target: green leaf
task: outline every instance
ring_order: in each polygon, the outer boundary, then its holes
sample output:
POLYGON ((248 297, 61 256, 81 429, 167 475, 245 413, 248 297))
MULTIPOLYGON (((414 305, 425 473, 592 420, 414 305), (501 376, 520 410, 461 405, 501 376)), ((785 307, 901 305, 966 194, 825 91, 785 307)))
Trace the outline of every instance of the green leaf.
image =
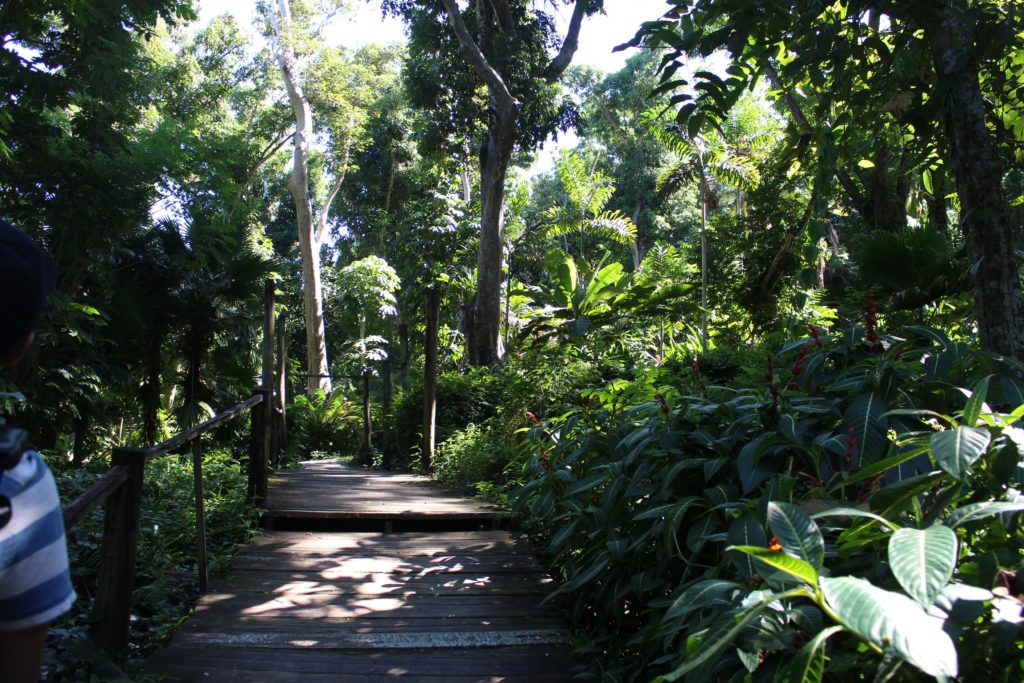
MULTIPOLYGON (((764 548, 767 541, 766 535, 756 515, 749 513, 741 516, 731 523, 727 536, 727 544, 734 546, 747 546, 764 548)), ((758 571, 754 562, 748 554, 728 552, 730 559, 744 578, 749 581, 758 571)))
POLYGON ((853 428, 856 441, 855 450, 857 466, 863 465, 865 458, 882 454, 888 442, 886 432, 889 422, 886 416, 888 407, 882 399, 873 393, 866 393, 859 396, 851 403, 844 415, 844 431, 853 428))
POLYGON ((773 551, 767 548, 752 546, 729 546, 726 550, 744 553, 798 580, 811 585, 815 585, 818 577, 818 571, 811 565, 805 561, 783 552, 773 551))
POLYGON ((964 408, 962 421, 967 427, 975 427, 983 409, 987 409, 985 402, 990 381, 992 376, 990 375, 977 382, 973 388, 967 401, 964 408))
POLYGON ((718 579, 707 579, 699 582, 689 587, 675 600, 666 613, 664 619, 670 620, 684 617, 694 611, 711 606, 724 606, 733 604, 729 597, 740 587, 734 582, 718 579))
POLYGON ((901 527, 880 515, 854 508, 842 507, 829 509, 810 516, 815 520, 820 518, 833 516, 856 517, 871 519, 881 523, 893 530, 899 530, 901 527))
POLYGON ((896 531, 889 540, 888 555, 890 566, 896 579, 908 594, 924 607, 930 606, 950 581, 957 558, 957 537, 951 528, 941 525, 934 525, 924 530, 905 528, 896 531))
POLYGON ((556 554, 561 552, 562 548, 576 530, 579 523, 577 519, 569 524, 560 528, 552 537, 549 543, 549 549, 556 554))
POLYGON ((750 622, 759 616, 767 607, 770 603, 780 597, 769 593, 758 603, 747 608, 729 627, 710 632, 704 637, 694 655, 688 656, 681 665, 663 678, 667 681, 675 681, 718 655, 721 650, 728 646, 745 627, 750 622))
POLYGON ((904 595, 881 589, 862 579, 850 577, 827 578, 823 576, 818 582, 829 606, 836 614, 843 625, 879 649, 893 651, 903 659, 930 675, 952 677, 957 675, 957 653, 953 642, 943 629, 943 620, 928 615, 920 605, 904 595))
POLYGON ((860 159, 857 164, 859 168, 869 169, 875 167, 875 163, 868 159, 860 159))
POLYGON ((821 569, 824 559, 824 540, 817 526, 809 516, 797 507, 788 503, 770 502, 768 506, 768 522, 772 533, 776 536, 784 551, 807 562, 817 570, 821 569))
POLYGON ((953 528, 997 514, 1024 510, 1024 502, 1010 502, 988 501, 964 506, 952 512, 945 521, 946 525, 953 528))
POLYGON ((930 437, 930 448, 937 464, 945 471, 959 480, 964 480, 970 466, 982 456, 990 443, 991 437, 987 430, 961 426, 954 429, 935 433, 930 437))
POLYGON ((827 639, 836 633, 844 630, 842 626, 833 626, 819 632, 776 672, 773 683, 820 683, 823 678, 826 660, 825 653, 825 646, 827 639))

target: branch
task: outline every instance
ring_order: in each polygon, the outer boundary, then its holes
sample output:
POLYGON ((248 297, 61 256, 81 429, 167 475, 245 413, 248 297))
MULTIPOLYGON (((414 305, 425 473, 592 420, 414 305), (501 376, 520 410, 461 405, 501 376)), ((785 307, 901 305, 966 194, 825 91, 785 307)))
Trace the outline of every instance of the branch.
POLYGON ((571 62, 578 47, 578 39, 583 19, 586 13, 587 0, 576 0, 568 31, 558 54, 550 63, 543 73, 543 77, 550 82, 554 81, 564 72, 571 62))
MULTIPOLYGON (((765 73, 773 88, 782 92, 783 99, 794 120, 799 127, 802 134, 809 135, 814 131, 791 92, 784 86, 777 71, 767 58, 762 60, 765 73)), ((858 210, 862 212, 865 205, 865 198, 851 176, 844 169, 836 168, 835 173, 837 178, 858 210)))
POLYGON ((769 293, 774 287, 778 279, 778 273, 783 260, 792 250, 795 239, 806 230, 812 216, 814 207, 817 202, 817 190, 815 190, 810 199, 801 220, 792 226, 786 235, 783 243, 766 272, 760 284, 762 292, 769 293))
POLYGON ((329 211, 331 205, 342 185, 346 175, 350 156, 351 146, 351 136, 345 141, 345 153, 341 165, 341 169, 339 174, 331 188, 326 198, 320 213, 315 237, 317 244, 322 244, 323 238, 326 228, 329 211))
POLYGON ((460 14, 455 0, 441 0, 453 28, 459 41, 463 55, 478 74, 486 83, 499 108, 505 115, 509 116, 518 109, 519 103, 512 95, 501 76, 489 63, 469 32, 460 14))
POLYGON ((293 133, 287 133, 279 139, 268 143, 260 153, 255 168, 257 169, 276 154, 287 141, 293 137, 293 133))

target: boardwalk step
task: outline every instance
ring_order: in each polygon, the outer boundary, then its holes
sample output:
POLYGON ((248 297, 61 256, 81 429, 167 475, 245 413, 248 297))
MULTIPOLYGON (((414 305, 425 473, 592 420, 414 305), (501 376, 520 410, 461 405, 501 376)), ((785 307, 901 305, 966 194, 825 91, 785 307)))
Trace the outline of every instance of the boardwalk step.
POLYGON ((330 462, 314 462, 298 470, 280 473, 272 480, 266 519, 275 529, 258 536, 234 558, 229 575, 214 582, 196 606, 195 615, 179 628, 168 647, 152 656, 141 671, 160 680, 289 683, 365 682, 395 679, 433 683, 560 683, 572 680, 573 661, 565 619, 549 597, 554 587, 526 539, 492 526, 509 522, 509 513, 469 500, 453 497, 422 477, 369 472, 330 462), (280 530, 289 523, 295 530, 280 530))

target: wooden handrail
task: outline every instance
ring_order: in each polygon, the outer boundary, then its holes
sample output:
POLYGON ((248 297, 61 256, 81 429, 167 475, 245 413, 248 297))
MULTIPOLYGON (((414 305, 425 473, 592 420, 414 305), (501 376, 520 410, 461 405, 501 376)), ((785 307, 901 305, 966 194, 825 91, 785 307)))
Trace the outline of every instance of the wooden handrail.
POLYGON ((169 453, 188 443, 205 432, 236 417, 245 410, 261 403, 264 399, 263 394, 257 393, 248 399, 209 419, 165 441, 149 447, 143 450, 146 462, 169 453))
POLYGON ((134 580, 145 463, 179 449, 192 442, 197 524, 197 555, 201 591, 207 588, 206 540, 202 483, 202 434, 250 409, 252 417, 252 433, 250 438, 249 487, 250 500, 260 504, 265 500, 268 462, 270 390, 260 389, 250 398, 167 440, 144 449, 114 448, 111 457, 113 467, 73 501, 63 508, 66 531, 72 529, 87 513, 106 500, 103 539, 100 554, 100 567, 91 633, 92 639, 116 659, 123 659, 127 655, 132 588, 134 580))
POLYGON ((64 523, 65 531, 69 531, 91 510, 106 499, 122 484, 127 480, 129 473, 128 466, 120 465, 114 467, 102 477, 96 481, 84 492, 73 501, 63 508, 64 523))

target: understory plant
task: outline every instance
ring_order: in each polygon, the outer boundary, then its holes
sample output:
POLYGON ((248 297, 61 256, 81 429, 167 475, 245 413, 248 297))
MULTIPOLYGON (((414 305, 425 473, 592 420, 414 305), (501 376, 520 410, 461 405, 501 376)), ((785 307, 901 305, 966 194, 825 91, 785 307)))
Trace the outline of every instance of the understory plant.
POLYGON ((764 681, 811 683, 819 681, 1020 680, 1024 673, 1024 621, 1021 614, 1024 544, 1020 523, 1024 506, 1024 430, 1016 425, 1024 413, 1021 385, 1006 369, 997 379, 993 360, 927 327, 910 327, 897 336, 880 335, 870 315, 867 325, 828 336, 817 329, 765 359, 760 386, 725 387, 706 381, 696 362, 688 380, 653 369, 585 393, 583 404, 557 419, 536 422, 526 433, 535 450, 525 466, 516 507, 545 541, 573 615, 592 674, 605 680, 764 681))

